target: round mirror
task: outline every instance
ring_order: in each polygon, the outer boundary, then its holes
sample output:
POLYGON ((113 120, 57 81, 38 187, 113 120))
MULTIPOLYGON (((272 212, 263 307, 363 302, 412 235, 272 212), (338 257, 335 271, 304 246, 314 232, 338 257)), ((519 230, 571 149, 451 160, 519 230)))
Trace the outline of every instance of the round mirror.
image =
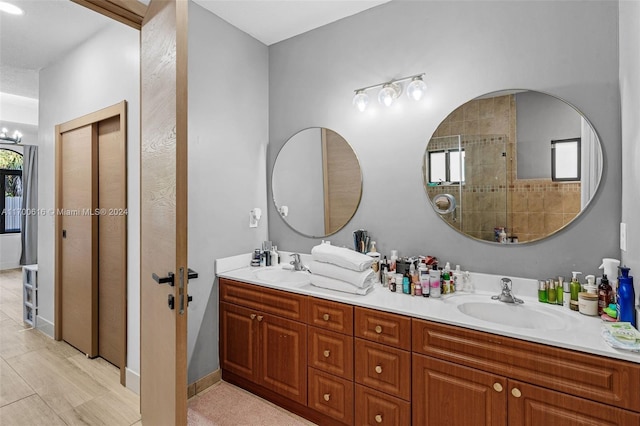
POLYGON ((597 134, 586 118, 571 105, 551 95, 527 90, 506 90, 485 95, 465 103, 450 114, 438 127, 427 145, 423 165, 424 186, 434 209, 444 221, 463 234, 483 241, 521 243, 539 240, 552 235, 572 222, 587 206, 597 191, 602 171, 602 151, 597 134), (449 195, 457 201, 451 209, 443 209, 443 197, 449 195))
POLYGON ((324 128, 307 128, 293 135, 284 145, 277 156, 272 173, 272 190, 275 207, 282 219, 295 231, 309 237, 325 237, 335 233, 344 227, 354 215, 360 202, 362 191, 362 176, 358 159, 349 143, 340 135, 334 131, 324 128))

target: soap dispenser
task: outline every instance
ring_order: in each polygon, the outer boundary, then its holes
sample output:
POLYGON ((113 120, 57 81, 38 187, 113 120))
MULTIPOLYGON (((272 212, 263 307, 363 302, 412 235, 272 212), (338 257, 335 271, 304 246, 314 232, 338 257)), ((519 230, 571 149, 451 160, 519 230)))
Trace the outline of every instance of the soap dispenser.
POLYGON ((570 306, 571 310, 575 310, 575 311, 579 310, 578 300, 579 300, 578 294, 579 294, 581 290, 581 286, 578 280, 577 275, 582 274, 581 272, 573 271, 572 274, 572 279, 570 283, 570 306))

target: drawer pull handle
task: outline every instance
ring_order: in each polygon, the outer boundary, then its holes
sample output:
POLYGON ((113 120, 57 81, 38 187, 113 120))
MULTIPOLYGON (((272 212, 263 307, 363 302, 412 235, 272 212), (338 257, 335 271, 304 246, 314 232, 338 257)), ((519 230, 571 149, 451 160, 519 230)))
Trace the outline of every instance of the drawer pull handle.
POLYGON ((256 314, 252 313, 251 315, 250 313, 250 319, 252 320, 256 318, 256 314))
POLYGON ((324 313, 326 314, 323 314, 323 320, 325 321, 329 321, 330 315, 328 313, 324 313))
POLYGON ((375 332, 378 334, 382 333, 382 327, 379 325, 378 324, 375 328, 375 332))
POLYGON ((503 388, 503 386, 499 383, 494 383, 493 387, 495 391, 500 392, 502 392, 503 388))
POLYGON ((323 395, 323 399, 328 402, 330 399, 330 395, 331 394, 327 393, 323 395))
POLYGON ((258 315, 257 318, 257 319, 260 323, 263 319, 263 316, 262 315, 258 315))
POLYGON ((511 391, 512 395, 517 398, 520 398, 522 395, 521 391, 517 388, 513 388, 511 391))
POLYGON ((323 354, 325 358, 328 358, 330 355, 330 351, 328 350, 324 350, 323 354))
POLYGON ((375 417, 376 424, 377 423, 382 423, 383 420, 382 415, 378 414, 375 417))
POLYGON ((382 372, 382 367, 379 365, 375 367, 375 372, 379 374, 383 373, 382 372))

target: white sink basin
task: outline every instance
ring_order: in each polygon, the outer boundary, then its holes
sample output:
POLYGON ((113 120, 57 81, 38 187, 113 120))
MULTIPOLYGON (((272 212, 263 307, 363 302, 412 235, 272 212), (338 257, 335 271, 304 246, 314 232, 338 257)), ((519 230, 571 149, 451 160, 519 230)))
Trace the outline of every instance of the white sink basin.
POLYGON ((527 329, 561 330, 570 328, 575 319, 561 311, 559 306, 548 306, 527 301, 523 304, 511 304, 489 299, 487 301, 488 296, 461 296, 448 300, 456 305, 457 309, 463 314, 480 320, 511 327, 527 329))
POLYGON ((287 270, 278 268, 273 268, 269 269, 261 269, 254 272, 254 276, 258 279, 270 283, 278 283, 296 285, 308 284, 310 282, 309 273, 307 272, 287 270))

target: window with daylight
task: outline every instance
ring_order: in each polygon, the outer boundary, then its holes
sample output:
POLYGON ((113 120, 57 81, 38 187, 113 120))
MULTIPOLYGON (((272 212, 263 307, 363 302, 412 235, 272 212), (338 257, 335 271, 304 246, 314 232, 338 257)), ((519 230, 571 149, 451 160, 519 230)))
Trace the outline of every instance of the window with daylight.
POLYGON ((20 213, 22 206, 22 177, 23 155, 10 149, 0 148, 0 190, 4 196, 0 198, 0 234, 9 233, 19 233, 21 230, 21 217, 20 213))
POLYGON ((437 151, 429 152, 428 159, 429 183, 446 184, 451 184, 464 183, 465 177, 465 150, 446 150, 444 151, 437 151))
POLYGON ((552 181, 580 181, 581 177, 581 138, 572 138, 574 139, 551 140, 552 164, 552 181))

